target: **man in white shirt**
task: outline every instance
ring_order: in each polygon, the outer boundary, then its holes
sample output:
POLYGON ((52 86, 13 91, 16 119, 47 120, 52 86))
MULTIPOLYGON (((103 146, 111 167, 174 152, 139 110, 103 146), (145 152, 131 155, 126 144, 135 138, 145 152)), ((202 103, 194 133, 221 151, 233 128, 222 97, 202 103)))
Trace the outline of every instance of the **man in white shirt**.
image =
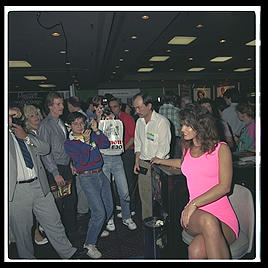
POLYGON ((227 105, 229 105, 229 107, 225 108, 222 113, 222 119, 229 124, 232 130, 233 134, 237 136, 238 137, 240 137, 241 131, 245 124, 244 122, 239 120, 236 110, 236 107, 239 101, 240 95, 239 97, 239 92, 234 88, 229 88, 231 89, 227 89, 224 94, 223 97, 227 105))
POLYGON ((151 96, 139 93, 133 97, 133 105, 135 110, 140 117, 136 123, 134 143, 135 160, 134 173, 139 175, 138 180, 139 190, 142 206, 142 218, 144 219, 152 216, 153 212, 152 203, 152 186, 150 161, 153 157, 157 157, 163 159, 169 158, 170 144, 171 139, 170 124, 166 118, 153 110, 153 100, 151 96))

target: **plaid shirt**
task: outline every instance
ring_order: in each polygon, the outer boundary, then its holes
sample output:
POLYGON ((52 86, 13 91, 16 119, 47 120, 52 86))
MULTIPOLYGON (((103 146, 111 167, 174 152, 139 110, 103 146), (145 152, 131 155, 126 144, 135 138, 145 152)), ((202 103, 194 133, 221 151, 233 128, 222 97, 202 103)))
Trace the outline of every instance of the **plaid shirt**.
POLYGON ((170 120, 173 124, 175 128, 175 134, 177 137, 181 137, 181 122, 179 118, 179 113, 180 109, 179 108, 172 105, 173 104, 168 104, 164 103, 159 109, 159 113, 161 114, 170 120))

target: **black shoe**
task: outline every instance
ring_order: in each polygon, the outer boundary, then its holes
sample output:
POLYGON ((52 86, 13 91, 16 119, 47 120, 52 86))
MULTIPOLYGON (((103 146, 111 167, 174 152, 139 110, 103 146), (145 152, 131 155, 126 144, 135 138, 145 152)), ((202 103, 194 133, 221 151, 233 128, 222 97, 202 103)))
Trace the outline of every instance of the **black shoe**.
POLYGON ((87 254, 88 250, 85 248, 78 248, 76 252, 69 258, 72 259, 88 259, 88 255, 87 254))

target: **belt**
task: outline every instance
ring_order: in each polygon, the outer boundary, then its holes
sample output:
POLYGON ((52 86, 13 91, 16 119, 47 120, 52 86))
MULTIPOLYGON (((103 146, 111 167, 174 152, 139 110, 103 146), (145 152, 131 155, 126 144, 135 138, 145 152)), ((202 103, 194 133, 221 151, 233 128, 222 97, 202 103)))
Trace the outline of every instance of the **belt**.
POLYGON ((86 174, 91 174, 98 173, 102 171, 102 168, 100 168, 98 169, 88 170, 80 172, 79 175, 86 174))
POLYGON ((36 176, 35 178, 33 178, 28 180, 18 181, 19 184, 28 183, 30 183, 38 179, 36 176))

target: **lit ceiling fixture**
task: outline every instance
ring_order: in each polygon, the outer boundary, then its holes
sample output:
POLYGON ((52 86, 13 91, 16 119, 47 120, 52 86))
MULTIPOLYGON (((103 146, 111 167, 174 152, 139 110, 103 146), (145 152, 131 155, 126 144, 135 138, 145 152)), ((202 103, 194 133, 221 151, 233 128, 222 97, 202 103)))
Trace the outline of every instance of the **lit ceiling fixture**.
POLYGON ((62 54, 66 54, 67 53, 66 50, 62 50, 58 53, 62 54))
POLYGON ((187 45, 189 44, 197 38, 198 37, 194 37, 180 36, 176 36, 172 38, 168 43, 168 44, 175 45, 187 45))
POLYGON ((138 36, 135 35, 131 36, 132 41, 133 40, 136 40, 138 38, 136 37, 138 36))
POLYGON ((248 46, 255 46, 256 45, 256 41, 254 40, 251 41, 245 44, 248 46))
POLYGON ((238 68, 233 70, 236 72, 245 72, 250 70, 253 68, 238 68))
POLYGON ((54 84, 40 84, 37 86, 44 88, 54 88, 57 86, 54 84))
POLYGON ((198 28, 202 28, 203 26, 203 24, 199 24, 195 27, 198 28))
POLYGON ((193 61, 193 57, 189 57, 188 59, 189 61, 193 61))
POLYGON ((194 67, 189 69, 186 71, 192 72, 196 72, 204 70, 206 68, 200 67, 194 67))
POLYGON ((144 15, 141 17, 144 21, 145 20, 149 19, 149 16, 148 15, 144 15))
POLYGON ((136 71, 141 72, 150 72, 155 68, 143 67, 141 68, 140 68, 136 71))
POLYGON ((233 57, 216 57, 210 60, 212 62, 224 62, 231 59, 233 57))
POLYGON ((26 68, 32 67, 30 63, 26 61, 9 61, 9 67, 11 68, 15 68, 28 67, 26 68))
POLYGON ((150 58, 149 61, 165 61, 171 57, 169 56, 154 56, 150 58))
POLYGON ((42 76, 24 76, 25 79, 33 81, 46 80, 48 79, 46 77, 41 75, 42 76))
POLYGON ((226 40, 224 39, 222 39, 218 42, 222 43, 226 43, 226 40))
POLYGON ((51 34, 53 37, 59 37, 61 34, 57 32, 55 32, 51 34))

